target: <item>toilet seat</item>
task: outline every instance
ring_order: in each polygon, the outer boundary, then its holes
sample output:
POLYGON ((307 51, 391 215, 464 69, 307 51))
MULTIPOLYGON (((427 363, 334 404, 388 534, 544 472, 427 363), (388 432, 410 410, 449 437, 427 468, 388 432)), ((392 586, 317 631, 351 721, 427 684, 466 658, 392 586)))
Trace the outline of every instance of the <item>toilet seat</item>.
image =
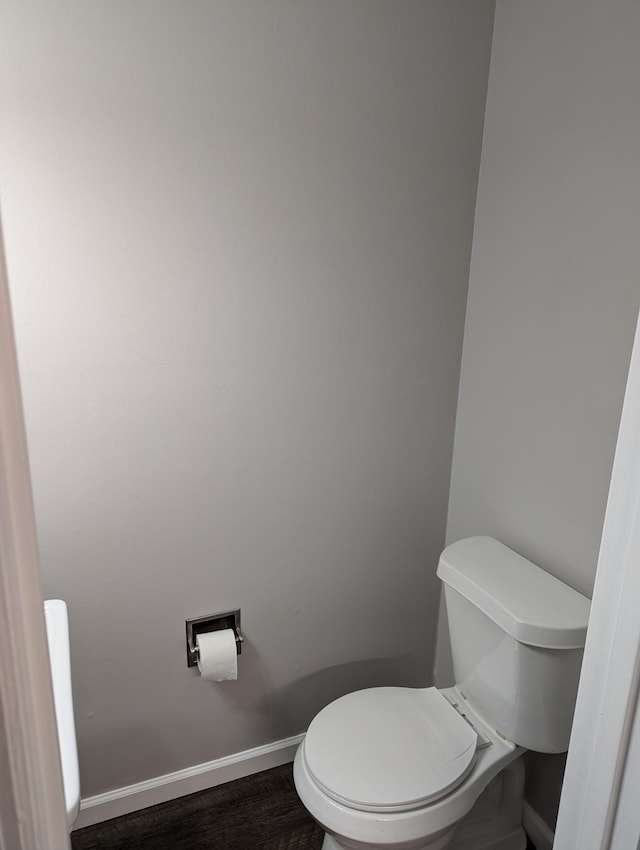
POLYGON ((312 780, 333 800, 352 809, 369 812, 401 812, 419 808, 439 799, 458 786, 473 768, 478 738, 476 733, 436 688, 420 689, 388 687, 357 691, 335 701, 322 710, 311 723, 302 747, 302 756, 312 780))

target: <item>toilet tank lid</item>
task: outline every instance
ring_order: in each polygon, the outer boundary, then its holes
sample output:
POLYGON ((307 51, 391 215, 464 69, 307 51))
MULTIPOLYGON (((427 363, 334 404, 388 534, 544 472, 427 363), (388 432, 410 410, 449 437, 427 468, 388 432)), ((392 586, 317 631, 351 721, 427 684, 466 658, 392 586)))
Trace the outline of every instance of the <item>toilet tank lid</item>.
POLYGON ((517 641, 536 647, 555 649, 575 649, 584 647, 591 600, 493 538, 480 536, 461 540, 447 547, 441 555, 437 572, 440 579, 467 599, 517 641))

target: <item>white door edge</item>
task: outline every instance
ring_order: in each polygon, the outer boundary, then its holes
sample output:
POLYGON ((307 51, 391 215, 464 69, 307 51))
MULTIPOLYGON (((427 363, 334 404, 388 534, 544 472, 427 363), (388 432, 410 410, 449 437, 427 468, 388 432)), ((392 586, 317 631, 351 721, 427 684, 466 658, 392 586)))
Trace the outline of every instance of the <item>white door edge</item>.
POLYGON ((640 722, 638 697, 640 646, 640 369, 640 333, 638 329, 631 362, 614 462, 597 570, 591 613, 554 844, 555 850, 627 850, 638 847, 640 835, 637 795, 630 794, 632 783, 640 774, 640 749, 636 719, 640 722))
POLYGON ((0 846, 14 850, 67 850, 69 842, 49 665, 29 470, 2 235, 0 227, 0 846))

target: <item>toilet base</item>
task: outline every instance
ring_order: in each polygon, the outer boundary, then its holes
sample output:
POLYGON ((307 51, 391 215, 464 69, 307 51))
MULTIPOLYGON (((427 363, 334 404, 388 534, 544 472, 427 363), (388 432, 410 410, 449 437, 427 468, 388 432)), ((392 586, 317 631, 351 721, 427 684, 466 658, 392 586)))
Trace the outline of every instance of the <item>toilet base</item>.
MULTIPOLYGON (((411 850, 443 850, 452 846, 450 842, 450 832, 442 837, 435 843, 417 845, 411 850)), ((321 850, 352 850, 351 846, 340 843, 332 836, 325 834, 321 850)), ((384 845, 365 845, 359 844, 357 850, 384 850, 384 845)), ((504 850, 510 850, 510 848, 504 848, 504 850)))
MULTIPOLYGON (((455 850, 526 850, 527 843, 526 834, 521 826, 505 825, 494 825, 494 830, 486 831, 481 828, 477 831, 465 830, 462 834, 442 836, 436 843, 432 842, 415 848, 415 850, 455 850)), ((321 850, 351 850, 347 845, 341 844, 332 836, 325 834, 321 850)), ((381 850, 380 846, 370 845, 371 850, 381 850)), ((360 850, 367 850, 364 846, 360 844, 360 850)))
POLYGON ((522 826, 522 810, 524 786, 524 764, 521 757, 508 766, 490 782, 466 817, 461 821, 451 842, 448 846, 448 850, 525 850, 527 843, 526 835, 522 826))
MULTIPOLYGON (((477 838, 469 837, 471 843, 466 842, 460 846, 455 840, 451 842, 445 836, 444 843, 424 845, 424 850, 438 850, 446 848, 450 850, 525 850, 527 842, 524 831, 521 827, 512 830, 496 840, 492 839, 490 844, 483 843, 481 844, 473 843, 477 838)), ((346 850, 345 845, 338 844, 331 835, 325 834, 321 850, 346 850)), ((372 850, 376 850, 372 844, 372 850)), ((416 850, 422 850, 422 848, 416 848, 416 850)))
MULTIPOLYGON (((526 850, 527 838, 521 824, 524 777, 524 767, 521 757, 510 764, 492 780, 479 797, 471 811, 456 825, 437 836, 431 835, 423 843, 412 845, 411 850, 493 850, 526 850)), ((351 843, 346 839, 338 839, 326 833, 321 850, 383 850, 390 845, 351 843)))

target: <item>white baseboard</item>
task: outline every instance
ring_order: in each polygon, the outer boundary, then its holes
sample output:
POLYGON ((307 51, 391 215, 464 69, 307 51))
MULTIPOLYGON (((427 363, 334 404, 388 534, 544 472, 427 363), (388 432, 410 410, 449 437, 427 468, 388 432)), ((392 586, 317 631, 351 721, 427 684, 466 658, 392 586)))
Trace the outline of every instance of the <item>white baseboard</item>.
MULTIPOLYGON (((212 787, 293 761, 296 750, 305 735, 295 736, 158 777, 91 797, 82 799, 79 815, 74 825, 75 830, 212 787)), ((523 806, 523 826, 538 850, 552 850, 555 835, 543 819, 526 801, 523 806)))
POLYGON ((272 768, 292 761, 296 750, 304 735, 296 736, 158 777, 81 800, 80 811, 73 829, 78 829, 189 794, 272 768))
POLYGON ((554 833, 538 813, 525 801, 523 807, 523 826, 529 837, 538 850, 552 850, 555 836, 554 833))

